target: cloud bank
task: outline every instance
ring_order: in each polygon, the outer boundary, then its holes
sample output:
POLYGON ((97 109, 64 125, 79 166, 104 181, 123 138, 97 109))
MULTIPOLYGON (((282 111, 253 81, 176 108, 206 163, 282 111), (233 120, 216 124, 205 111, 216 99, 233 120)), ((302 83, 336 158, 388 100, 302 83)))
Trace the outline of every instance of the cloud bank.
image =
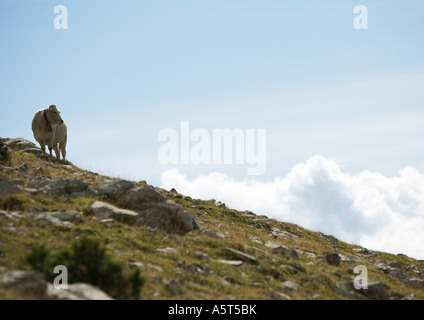
POLYGON ((353 175, 343 172, 336 162, 317 155, 309 158, 306 162, 295 165, 285 177, 275 177, 273 181, 265 182, 249 179, 238 181, 224 174, 213 173, 189 180, 176 169, 165 171, 162 175, 161 187, 167 189, 176 188, 178 192, 199 199, 215 199, 226 203, 229 207, 240 210, 250 210, 257 214, 263 214, 278 220, 295 223, 303 227, 335 236, 341 240, 363 246, 370 249, 394 253, 402 253, 418 259, 424 259, 424 175, 411 166, 399 171, 397 176, 389 178, 375 172, 365 171, 353 175))

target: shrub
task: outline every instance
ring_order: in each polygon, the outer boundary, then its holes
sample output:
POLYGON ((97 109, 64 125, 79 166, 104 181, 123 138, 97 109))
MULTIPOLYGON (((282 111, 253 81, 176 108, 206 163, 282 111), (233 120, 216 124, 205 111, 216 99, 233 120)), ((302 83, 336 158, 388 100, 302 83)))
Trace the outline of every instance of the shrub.
POLYGON ((26 261, 34 269, 43 273, 46 277, 48 281, 53 281, 57 275, 52 272, 56 265, 63 265, 67 267, 69 283, 82 282, 89 283, 100 288, 111 296, 117 299, 138 299, 145 279, 141 277, 139 268, 135 269, 130 274, 125 274, 123 265, 113 260, 107 253, 105 248, 98 239, 85 237, 73 243, 70 249, 65 249, 60 251, 55 254, 51 254, 45 247, 34 247, 26 257, 26 261))
POLYGON ((11 163, 11 154, 7 146, 5 146, 3 141, 0 140, 0 163, 2 163, 7 164, 7 165, 11 163))

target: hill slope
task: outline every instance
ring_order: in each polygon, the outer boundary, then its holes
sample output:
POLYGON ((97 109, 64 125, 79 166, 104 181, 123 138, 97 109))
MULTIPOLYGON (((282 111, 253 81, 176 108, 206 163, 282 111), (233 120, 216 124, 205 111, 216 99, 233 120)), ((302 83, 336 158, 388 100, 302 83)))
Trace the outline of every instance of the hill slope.
POLYGON ((374 251, 340 241, 332 236, 308 230, 296 225, 275 220, 246 211, 233 210, 214 200, 196 200, 178 193, 174 190, 169 191, 147 185, 144 181, 140 182, 126 181, 99 175, 41 154, 41 150, 25 139, 0 139, 7 147, 3 147, 3 153, 10 153, 11 157, 0 158, 0 247, 0 299, 41 299, 47 296, 38 296, 5 284, 6 275, 15 270, 29 270, 30 266, 25 259, 34 245, 43 245, 52 252, 71 247, 71 243, 85 235, 100 239, 112 257, 125 265, 128 270, 139 268, 146 280, 139 299, 404 299, 424 299, 424 263, 400 254, 396 255, 374 251), (362 272, 354 273, 355 266, 365 266, 368 274, 368 289, 354 289, 353 280, 362 272))

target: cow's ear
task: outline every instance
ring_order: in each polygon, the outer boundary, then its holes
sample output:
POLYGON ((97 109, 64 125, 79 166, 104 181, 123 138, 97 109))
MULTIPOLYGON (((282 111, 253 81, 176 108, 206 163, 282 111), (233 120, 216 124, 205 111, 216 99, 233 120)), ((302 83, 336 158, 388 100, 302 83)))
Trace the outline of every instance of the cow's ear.
POLYGON ((56 105, 53 104, 49 106, 50 111, 51 110, 56 108, 56 105))

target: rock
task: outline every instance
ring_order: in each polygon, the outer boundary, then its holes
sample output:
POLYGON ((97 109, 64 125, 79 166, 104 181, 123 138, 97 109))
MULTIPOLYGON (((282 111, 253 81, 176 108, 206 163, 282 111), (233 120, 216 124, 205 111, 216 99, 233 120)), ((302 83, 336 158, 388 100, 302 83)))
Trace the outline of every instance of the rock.
POLYGON ((47 179, 40 181, 36 181, 29 184, 28 187, 37 189, 41 192, 45 194, 49 194, 62 195, 66 194, 65 188, 66 184, 67 183, 65 179, 61 178, 56 178, 58 179, 50 180, 52 179, 47 179))
POLYGON ((200 228, 198 229, 200 234, 204 234, 210 237, 223 239, 227 237, 228 236, 219 231, 205 228, 200 228))
POLYGON ((272 253, 275 254, 279 255, 287 259, 298 259, 298 254, 296 250, 292 247, 285 246, 281 245, 278 246, 272 249, 272 253))
POLYGON ((22 150, 22 151, 27 153, 39 155, 43 154, 43 151, 39 148, 26 148, 22 150))
POLYGON ((378 260, 374 263, 373 267, 376 269, 385 273, 388 272, 389 268, 388 269, 387 262, 384 260, 378 260))
POLYGON ((343 282, 339 282, 336 284, 335 291, 336 293, 341 296, 350 299, 369 300, 371 299, 367 297, 355 290, 353 286, 353 283, 343 282))
POLYGON ((402 272, 398 269, 394 268, 387 268, 385 272, 386 272, 391 275, 391 276, 404 283, 407 284, 409 277, 408 277, 402 272))
POLYGON ((389 263, 388 264, 389 267, 393 268, 402 269, 403 267, 403 263, 401 261, 397 260, 398 261, 393 261, 389 263))
POLYGON ((166 202, 168 199, 164 196, 158 192, 151 186, 147 185, 139 188, 130 189, 125 192, 119 200, 118 203, 121 207, 137 210, 144 210, 149 208, 155 203, 159 203, 166 202))
POLYGON ((163 196, 152 187, 147 185, 143 187, 127 190, 118 201, 118 205, 121 207, 134 210, 139 214, 138 225, 145 225, 171 233, 184 234, 200 227, 194 218, 179 205, 163 196))
POLYGON ((65 190, 68 194, 84 192, 88 188, 89 184, 85 181, 81 179, 77 178, 75 178, 71 180, 66 180, 65 186, 65 190))
POLYGON ((56 218, 62 221, 67 221, 73 223, 80 223, 81 221, 81 217, 78 211, 68 210, 58 210, 60 211, 51 212, 50 215, 55 218, 56 218))
POLYGON ((253 263, 257 263, 257 259, 252 256, 238 250, 231 248, 224 248, 223 250, 224 254, 231 257, 235 259, 249 262, 253 263))
POLYGON ((135 261, 137 262, 129 262, 128 265, 136 267, 142 270, 143 268, 144 270, 144 264, 141 262, 135 261))
POLYGON ((366 289, 359 289, 358 291, 362 294, 371 299, 378 300, 384 300, 388 299, 388 295, 386 290, 387 286, 383 283, 380 281, 369 279, 368 282, 368 288, 366 289))
POLYGON ((0 200, 1 200, 8 195, 17 193, 22 192, 22 188, 14 183, 12 181, 0 178, 0 200))
POLYGON ((4 144, 8 147, 15 150, 22 150, 30 148, 30 149, 35 148, 36 148, 41 151, 41 149, 37 148, 37 146, 33 143, 29 141, 22 138, 17 138, 13 139, 7 139, 7 140, 4 144))
POLYGON ((169 247, 165 247, 167 248, 158 248, 154 251, 159 252, 165 254, 165 255, 170 254, 175 254, 179 252, 179 250, 175 248, 169 247))
POLYGON ((234 266, 241 266, 243 263, 243 261, 239 260, 229 260, 220 259, 216 260, 212 260, 215 262, 221 263, 234 266))
POLYGON ((271 292, 270 299, 273 300, 291 300, 291 297, 283 293, 277 292, 271 292))
POLYGON ((424 290, 424 280, 419 279, 415 278, 410 278, 406 283, 408 286, 415 289, 424 290))
POLYGON ((284 289, 294 293, 295 292, 300 288, 300 285, 292 281, 288 280, 282 283, 283 290, 284 289))
POLYGON ((355 249, 351 249, 355 252, 359 254, 363 254, 368 256, 371 257, 378 255, 374 252, 365 248, 353 248, 355 249))
POLYGON ((336 253, 331 253, 325 252, 324 255, 326 261, 331 265, 337 266, 340 265, 341 257, 336 253))
POLYGON ((175 296, 176 295, 180 295, 184 292, 183 291, 181 287, 178 282, 174 279, 172 279, 166 284, 166 288, 171 294, 171 295, 175 296))
POLYGON ((47 222, 51 225, 55 227, 64 228, 70 228, 74 226, 74 224, 68 221, 63 221, 51 215, 51 213, 47 212, 43 213, 38 213, 36 217, 37 220, 43 220, 47 222))
POLYGON ((115 300, 100 289, 90 284, 84 283, 75 283, 73 284, 69 284, 67 289, 57 289, 50 283, 47 288, 46 293, 48 299, 59 300, 115 300))
POLYGON ((415 295, 413 294, 409 294, 405 296, 400 300, 416 300, 415 295))
POLYGON ((96 192, 98 196, 104 198, 108 198, 116 201, 124 192, 134 187, 134 183, 126 180, 115 180, 117 181, 108 182, 102 185, 96 189, 96 192))
POLYGON ((35 271, 30 271, 14 270, 4 274, 0 275, 0 288, 11 290, 17 295, 33 299, 40 299, 44 298, 47 287, 47 283, 44 279, 42 274, 35 271))
POLYGON ((211 269, 206 266, 201 266, 197 264, 188 264, 184 261, 179 261, 178 263, 178 267, 183 269, 191 273, 204 274, 209 274, 212 272, 211 269))
POLYGON ((96 201, 96 202, 92 204, 91 209, 95 215, 101 218, 112 218, 117 221, 125 223, 132 225, 136 223, 139 216, 136 212, 129 210, 125 209, 121 209, 109 204, 100 201, 96 201))

